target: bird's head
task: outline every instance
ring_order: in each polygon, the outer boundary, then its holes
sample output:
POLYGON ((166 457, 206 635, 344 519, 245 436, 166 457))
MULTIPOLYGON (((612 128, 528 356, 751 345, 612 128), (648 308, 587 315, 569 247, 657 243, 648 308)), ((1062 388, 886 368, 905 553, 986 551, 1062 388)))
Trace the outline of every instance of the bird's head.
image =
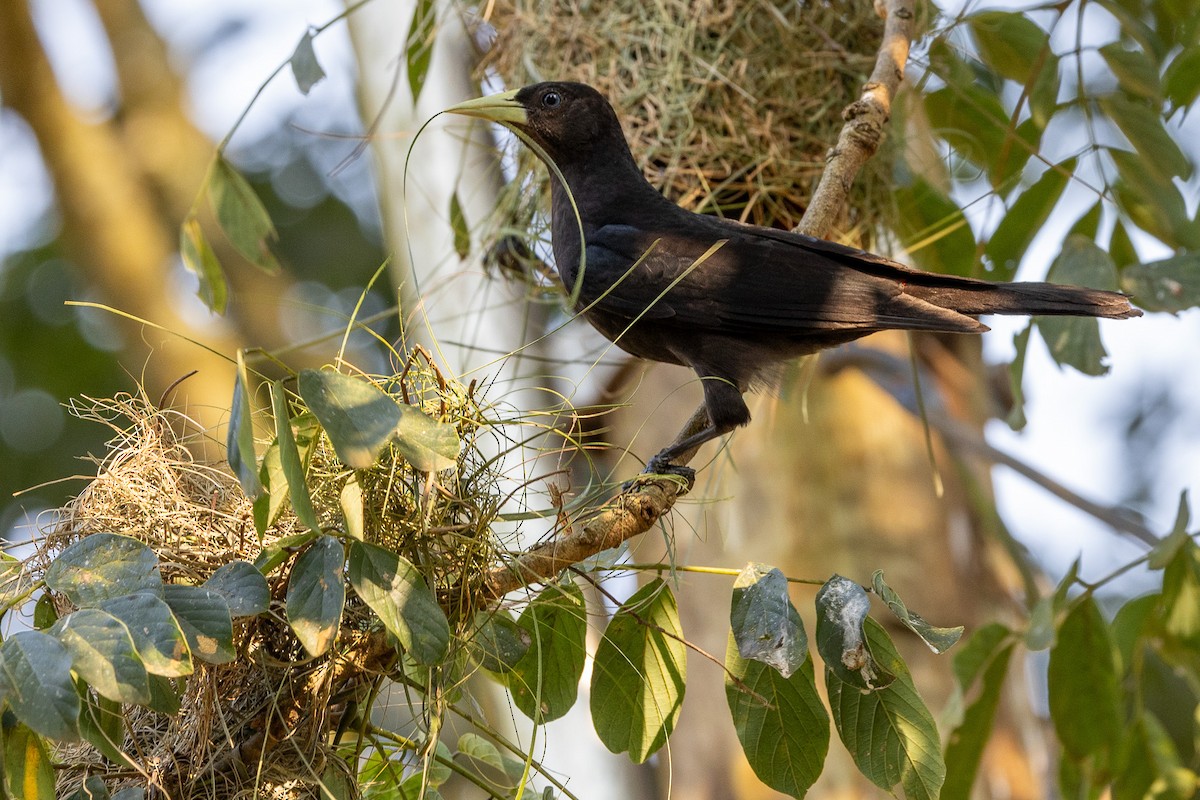
POLYGON ((629 152, 618 119, 610 104, 598 91, 584 84, 567 82, 545 82, 468 101, 448 108, 447 112, 480 118, 506 125, 527 136, 544 150, 560 167, 599 154, 608 155, 616 147, 618 152, 629 152))

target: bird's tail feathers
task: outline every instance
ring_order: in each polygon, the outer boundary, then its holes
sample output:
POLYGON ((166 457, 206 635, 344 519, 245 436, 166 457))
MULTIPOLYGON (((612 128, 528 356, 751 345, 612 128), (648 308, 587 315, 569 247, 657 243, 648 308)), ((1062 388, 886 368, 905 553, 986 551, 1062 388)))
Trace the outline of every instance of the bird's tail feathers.
POLYGON ((919 287, 908 286, 908 292, 930 303, 968 315, 992 314, 1011 315, 1059 315, 1097 317, 1120 319, 1142 316, 1142 312, 1131 305, 1129 297, 1123 293, 1041 282, 1001 284, 973 283, 968 284, 919 287))

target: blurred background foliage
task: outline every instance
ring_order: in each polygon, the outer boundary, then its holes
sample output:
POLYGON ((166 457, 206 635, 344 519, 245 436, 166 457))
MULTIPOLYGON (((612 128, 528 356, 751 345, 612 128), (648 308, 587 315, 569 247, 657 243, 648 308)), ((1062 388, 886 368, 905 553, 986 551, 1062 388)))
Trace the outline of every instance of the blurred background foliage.
MULTIPOLYGON (((245 66, 260 57, 250 51, 293 46, 311 15, 335 16, 338 7, 330 3, 261 4, 256 7, 72 2, 67 10, 46 3, 7 2, 0 13, 0 130, 5 138, 3 242, 0 244, 0 530, 21 524, 30 513, 60 505, 82 486, 77 480, 42 485, 92 470, 77 459, 89 453, 99 454, 110 431, 75 419, 63 407, 75 395, 105 397, 142 386, 156 403, 170 384, 195 369, 166 402, 182 401, 202 425, 216 424, 227 410, 233 370, 171 334, 214 344, 229 359, 238 345, 282 348, 340 331, 364 287, 385 259, 371 171, 355 153, 362 127, 354 107, 352 68, 341 42, 330 42, 333 61, 351 70, 326 83, 310 103, 292 89, 266 93, 228 150, 270 213, 279 235, 271 247, 285 271, 274 278, 238 266, 230 271, 236 287, 231 314, 214 318, 193 295, 194 279, 183 270, 173 244, 217 145, 238 112, 228 95, 240 96, 245 103, 268 73, 245 66), (101 303, 163 326, 173 334, 147 330, 104 309, 66 307, 67 300, 101 303), (143 233, 159 246, 141 248, 114 240, 143 233), (93 237, 93 225, 107 225, 115 236, 93 237), (123 272, 114 279, 111 259, 124 260, 123 272)), ((392 304, 386 287, 370 295, 361 312, 365 317, 392 304)), ((244 263, 218 232, 214 238, 219 254, 233 266, 244 263)), ((302 357, 312 358, 334 346, 317 342, 302 357)))

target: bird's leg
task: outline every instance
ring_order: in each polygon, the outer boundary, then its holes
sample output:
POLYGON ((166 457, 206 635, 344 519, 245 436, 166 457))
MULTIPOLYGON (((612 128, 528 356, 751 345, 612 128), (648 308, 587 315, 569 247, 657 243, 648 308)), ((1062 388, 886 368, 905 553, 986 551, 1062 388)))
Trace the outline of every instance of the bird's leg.
POLYGON ((685 479, 689 487, 694 481, 695 471, 687 466, 670 463, 676 459, 686 462, 693 457, 700 444, 712 437, 707 433, 712 429, 706 404, 702 402, 671 443, 647 462, 642 474, 666 474, 677 475, 685 479), (687 444, 699 436, 706 437, 694 446, 687 444))
POLYGON ((743 399, 741 390, 728 380, 714 377, 702 376, 705 398, 704 403, 691 418, 673 442, 648 461, 644 473, 657 474, 677 474, 694 479, 694 469, 672 463, 677 459, 687 461, 700 446, 750 421, 750 412, 743 399))

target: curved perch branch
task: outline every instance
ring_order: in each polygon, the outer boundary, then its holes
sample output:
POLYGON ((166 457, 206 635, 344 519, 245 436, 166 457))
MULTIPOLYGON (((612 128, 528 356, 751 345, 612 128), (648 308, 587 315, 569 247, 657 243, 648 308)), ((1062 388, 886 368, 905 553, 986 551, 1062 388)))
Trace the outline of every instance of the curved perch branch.
POLYGON ((487 600, 498 600, 508 593, 529 584, 548 580, 563 570, 600 552, 619 546, 622 542, 648 531, 662 516, 670 511, 678 497, 684 493, 680 480, 664 476, 644 477, 634 486, 618 495, 577 528, 556 539, 533 546, 507 565, 491 571, 485 580, 482 591, 487 600))

